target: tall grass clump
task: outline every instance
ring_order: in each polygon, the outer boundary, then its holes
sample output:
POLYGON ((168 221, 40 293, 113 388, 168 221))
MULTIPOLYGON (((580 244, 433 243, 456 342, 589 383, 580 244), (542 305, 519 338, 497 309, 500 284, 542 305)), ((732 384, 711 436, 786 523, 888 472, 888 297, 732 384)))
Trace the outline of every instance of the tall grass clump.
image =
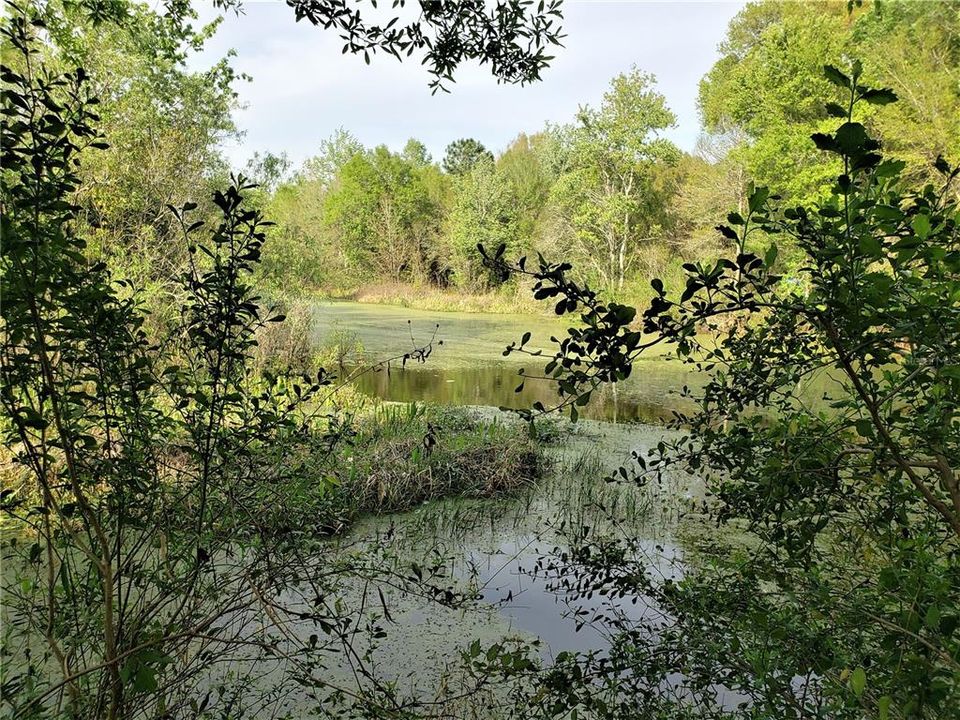
POLYGON ((318 494, 313 509, 313 522, 328 532, 339 532, 362 514, 396 512, 410 509, 424 502, 447 497, 490 498, 509 494, 534 483, 544 474, 545 462, 541 451, 522 426, 474 418, 466 411, 425 407, 421 405, 389 405, 380 407, 356 422, 356 433, 349 444, 338 449, 336 467, 329 468, 323 492, 318 494))

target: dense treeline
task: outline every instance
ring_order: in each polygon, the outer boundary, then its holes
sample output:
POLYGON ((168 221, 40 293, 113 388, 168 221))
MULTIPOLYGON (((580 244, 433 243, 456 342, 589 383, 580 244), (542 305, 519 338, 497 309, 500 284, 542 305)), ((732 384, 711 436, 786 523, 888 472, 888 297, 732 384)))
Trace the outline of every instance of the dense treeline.
MULTIPOLYGON (((216 59, 204 70, 189 69, 186 60, 203 49, 220 21, 197 27, 195 14, 187 8, 163 14, 135 1, 99 4, 92 10, 86 4, 50 0, 31 8, 45 24, 36 34, 35 72, 64 73, 83 67, 91 92, 97 97, 97 123, 105 146, 82 151, 76 194, 82 233, 87 237, 87 257, 106 262, 117 274, 129 278, 143 293, 153 312, 151 325, 169 321, 171 293, 177 293, 176 278, 187 268, 188 246, 170 208, 194 202, 203 218, 211 220, 218 214, 210 199, 214 190, 227 184, 231 169, 220 148, 225 140, 240 137, 232 115, 237 106, 236 85, 241 79, 231 66, 229 56, 216 59)), ((3 45, 3 64, 22 72, 29 70, 11 45, 3 45)))
MULTIPOLYGON (((719 61, 700 87, 705 134, 695 154, 686 154, 663 137, 675 120, 651 77, 637 68, 613 79, 601 103, 493 153, 476 139, 460 138, 436 161, 416 139, 399 151, 363 147, 344 130, 294 173, 283 156, 256 155, 248 168, 261 186, 228 175, 219 142, 234 133, 235 76, 226 57, 203 72, 185 66, 216 26, 195 29, 188 4, 172 0, 161 15, 126 0, 52 0, 8 7, 2 26, 0 393, 3 633, 0 707, 23 718, 365 717, 668 718, 954 718, 960 699, 960 240, 957 190, 960 3, 753 3, 733 21, 719 61), (707 484, 692 524, 721 528, 675 578, 649 562, 646 536, 624 523, 621 505, 591 500, 600 523, 563 511, 553 527, 563 545, 539 557, 536 571, 611 643, 604 651, 544 653, 513 633, 487 646, 467 635, 436 686, 419 675, 411 688, 384 673, 374 652, 396 623, 383 589, 459 613, 479 600, 473 576, 463 591, 442 542, 411 564, 396 551, 394 524, 378 541, 337 547, 325 541, 365 512, 396 512, 448 494, 485 499, 537 481, 544 469, 538 443, 559 431, 536 429, 540 403, 525 413, 529 427, 410 407, 368 413, 351 399, 343 352, 333 355, 342 379, 313 363, 308 314, 289 324, 260 293, 264 279, 281 291, 390 282, 509 296, 525 282, 573 325, 545 356, 526 333, 505 351, 541 358, 552 384, 573 421, 592 393, 628 380, 642 353, 661 344, 708 380, 670 436, 596 484, 641 489, 682 468, 707 484), (638 603, 654 611, 631 617, 616 604, 577 608, 597 598, 638 603), (630 306, 652 274, 650 303, 630 306), (806 389, 817 378, 830 380, 815 398, 806 389)), ((420 23, 386 34, 345 10, 348 0, 290 1, 300 17, 347 33, 353 53, 420 51, 438 87, 464 59, 487 60, 497 78, 535 80, 556 34, 550 3, 423 3, 420 23)), ((434 346, 412 338, 395 363, 426 362, 434 346)))
MULTIPOLYGON (((443 158, 433 158, 415 138, 402 149, 364 148, 346 128, 320 143, 315 155, 294 169, 284 155, 255 154, 244 171, 261 184, 259 205, 276 222, 260 273, 269 286, 343 294, 363 286, 409 284, 474 293, 497 292, 509 301, 524 297, 513 282, 492 275, 477 261, 477 243, 525 253, 564 251, 584 279, 624 299, 639 300, 649 294, 646 278, 655 273, 670 286, 681 281, 683 261, 711 256, 727 243, 713 228, 728 207, 743 209, 749 183, 777 183, 786 197, 802 202, 821 198, 837 168, 808 145, 808 136, 829 126, 830 85, 820 76, 824 58, 859 56, 869 82, 892 87, 903 100, 884 114, 871 107, 857 112, 893 155, 908 162, 906 176, 918 186, 931 178, 928 169, 938 155, 953 156, 960 147, 960 9, 957 3, 891 2, 847 10, 846 3, 750 3, 730 24, 718 61, 700 83, 699 104, 704 130, 693 152, 683 152, 663 136, 676 120, 651 75, 635 68, 612 79, 598 107, 585 107, 566 123, 524 129, 507 148, 487 148, 475 138, 453 139, 443 158)), ((160 298, 173 290, 169 278, 182 268, 187 256, 166 207, 192 201, 208 214, 210 189, 223 184, 230 168, 220 150, 223 140, 240 136, 232 118, 240 77, 231 69, 229 55, 201 71, 188 69, 186 61, 216 32, 217 23, 195 28, 190 14, 160 15, 138 4, 122 5, 123 24, 99 23, 71 4, 53 0, 40 8, 50 29, 43 62, 64 69, 82 64, 100 96, 101 127, 110 147, 84 164, 80 197, 91 232, 91 250, 160 298)), ((781 256, 788 269, 793 256, 788 247, 781 256)))
MULTIPOLYGON (((713 227, 728 207, 743 209, 749 183, 776 184, 788 200, 821 200, 838 168, 809 143, 809 136, 830 126, 831 87, 820 72, 825 59, 853 55, 863 60, 869 82, 892 87, 904 101, 885 113, 871 106, 858 111, 858 118, 880 137, 892 155, 908 162, 906 176, 919 185, 931 178, 929 169, 938 155, 953 156, 960 147, 960 16, 957 3, 895 2, 847 11, 846 3, 751 3, 731 22, 719 60, 700 84, 699 105, 705 130, 693 153, 683 152, 663 137, 676 120, 652 77, 636 68, 612 79, 599 107, 585 107, 568 122, 521 134, 495 156, 474 138, 455 140, 443 158, 432 159, 414 138, 398 153, 383 147, 365 148, 345 130, 324 142, 317 155, 275 188, 269 200, 269 214, 279 222, 266 266, 274 281, 340 292, 365 284, 399 282, 458 288, 474 292, 515 290, 478 264, 475 245, 506 245, 509 252, 554 254, 560 248, 590 283, 631 300, 647 295, 647 277, 656 273, 668 283, 681 281, 681 262, 714 254, 725 242, 713 227)), ((264 158, 250 168, 269 185, 277 180, 258 171, 264 158)))
MULTIPOLYGON (((496 157, 475 138, 463 138, 450 143, 443 159, 433 160, 420 142, 412 138, 399 153, 385 147, 365 148, 344 129, 322 143, 321 151, 264 199, 276 223, 274 252, 266 261, 266 271, 273 281, 289 281, 292 266, 302 284, 326 290, 348 290, 364 283, 398 282, 460 288, 475 293, 503 290, 507 280, 484 269, 476 252, 477 244, 500 245, 517 252, 572 250, 598 284, 623 292, 638 272, 670 256, 663 246, 673 243, 680 219, 670 204, 680 185, 682 152, 662 135, 676 121, 651 76, 634 69, 613 79, 599 108, 584 107, 570 124, 547 127, 531 135, 521 134, 496 157)), ((284 163, 281 158, 257 158, 249 169, 269 185, 269 178, 257 169, 284 163)))

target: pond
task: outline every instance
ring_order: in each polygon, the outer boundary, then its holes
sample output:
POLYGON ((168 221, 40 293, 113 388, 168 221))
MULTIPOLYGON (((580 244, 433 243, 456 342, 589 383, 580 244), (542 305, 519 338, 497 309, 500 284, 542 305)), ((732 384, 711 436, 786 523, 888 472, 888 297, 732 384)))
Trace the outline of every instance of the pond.
MULTIPOLYGON (((367 518, 344 537, 344 543, 390 544, 400 557, 414 561, 427 548, 438 548, 451 558, 453 576, 477 589, 482 601, 476 611, 453 613, 399 597, 390 598, 397 606, 389 637, 380 648, 379 669, 398 680, 429 677, 475 637, 488 644, 506 636, 539 641, 540 653, 548 662, 560 650, 603 650, 609 642, 601 625, 579 624, 572 610, 621 612, 639 621, 660 612, 642 601, 610 609, 603 598, 574 602, 533 570, 540 559, 567 546, 558 528, 602 523, 598 508, 620 507, 643 551, 647 566, 664 577, 679 578, 684 570, 684 551, 673 538, 680 506, 702 499, 703 489, 695 478, 672 478, 658 489, 659 497, 632 487, 618 488, 604 484, 600 477, 628 460, 632 450, 648 450, 671 432, 663 426, 675 410, 686 410, 680 389, 700 384, 687 368, 659 353, 638 361, 630 380, 597 393, 581 414, 590 419, 570 428, 551 452, 556 468, 549 479, 522 497, 476 503, 455 498, 427 504, 408 514, 367 518)), ((315 305, 313 336, 320 346, 334 334, 348 332, 363 346, 366 364, 402 353, 433 339, 434 351, 425 364, 396 362, 358 375, 353 384, 360 392, 383 400, 494 408, 530 408, 536 400, 548 405, 557 400, 550 384, 528 379, 519 393, 521 367, 532 374, 541 369, 544 359, 502 354, 503 348, 529 330, 533 336, 527 347, 548 351, 551 337, 565 334, 565 324, 554 317, 430 312, 403 308, 339 302, 315 305)))
MULTIPOLYGON (((449 571, 458 586, 477 592, 479 605, 455 610, 408 597, 383 587, 393 620, 376 653, 374 662, 383 677, 429 693, 434 683, 442 683, 444 670, 475 637, 486 647, 505 638, 537 643, 537 652, 548 663, 561 651, 603 651, 610 644, 609 629, 601 623, 579 621, 600 614, 616 614, 649 625, 667 621, 655 605, 597 596, 590 599, 573 598, 536 570, 538 561, 566 549, 565 529, 589 524, 597 529, 606 521, 603 509, 619 508, 617 532, 627 529, 639 539, 643 562, 660 578, 680 579, 684 570, 684 551, 671 537, 679 518, 673 511, 672 498, 692 499, 703 493, 697 482, 686 475, 668 476, 657 497, 631 486, 607 485, 596 478, 625 461, 633 450, 649 450, 670 431, 643 424, 619 425, 583 420, 562 442, 547 449, 556 470, 536 487, 509 498, 494 500, 447 499, 427 503, 408 513, 367 517, 337 541, 350 553, 363 546, 389 547, 391 555, 407 563, 422 562, 434 552, 450 558, 449 571)), ((363 587, 370 607, 379 607, 378 588, 363 587)), ((353 589, 345 591, 352 605, 362 604, 362 596, 353 589)))
MULTIPOLYGON (((358 374, 353 385, 363 393, 386 401, 419 402, 518 409, 529 408, 538 401, 549 407, 559 400, 550 382, 527 379, 519 393, 521 369, 531 376, 541 374, 545 359, 516 354, 504 358, 501 351, 528 331, 532 333, 529 349, 550 352, 550 336, 563 337, 567 326, 559 319, 539 316, 433 312, 356 303, 317 303, 314 314, 314 341, 321 346, 335 333, 349 332, 363 347, 367 364, 400 355, 418 345, 434 340, 434 350, 424 364, 397 361, 358 374)), ((698 387, 698 379, 676 360, 655 352, 636 363, 632 377, 620 384, 602 388, 580 412, 586 418, 616 422, 662 423, 671 419, 674 410, 689 409, 679 394, 685 384, 698 387)))
MULTIPOLYGON (((612 510, 640 543, 644 564, 664 578, 680 578, 685 568, 685 551, 675 539, 679 502, 695 506, 704 490, 689 476, 670 478, 653 493, 604 483, 601 477, 628 460, 633 451, 647 451, 672 432, 659 424, 676 405, 679 388, 690 379, 681 368, 659 356, 638 363, 636 375, 614 392, 602 393, 585 409, 589 418, 575 425, 564 422, 560 441, 547 447, 554 470, 540 483, 510 497, 482 501, 453 498, 426 503, 408 513, 367 517, 329 544, 332 554, 382 551, 402 570, 429 557, 445 557, 451 583, 480 599, 476 604, 454 608, 405 595, 378 579, 346 579, 336 590, 337 597, 359 617, 385 599, 392 612, 386 635, 370 658, 379 677, 417 693, 429 693, 445 683, 462 652, 476 638, 485 648, 506 639, 527 643, 548 663, 561 651, 604 651, 609 645, 608 630, 600 623, 581 623, 573 612, 618 613, 647 625, 660 611, 640 598, 636 604, 604 598, 574 599, 535 571, 538 561, 567 547, 565 528, 603 525, 606 510, 612 510)), ((317 305, 314 337, 319 346, 331 331, 349 329, 357 335, 371 359, 384 358, 410 347, 411 338, 435 331, 444 342, 426 364, 364 374, 355 383, 360 391, 382 399, 470 406, 483 418, 512 423, 515 417, 490 407, 528 407, 535 399, 546 403, 554 398, 548 385, 528 382, 523 393, 514 393, 522 363, 502 358, 500 349, 528 328, 535 328, 534 342, 542 342, 563 329, 554 319, 537 317, 430 313, 349 303, 317 305)), ((349 687, 355 679, 339 654, 329 660, 327 681, 349 687)), ((309 694, 292 693, 283 700, 287 710, 304 714, 313 704, 309 694)), ((318 631, 311 623, 295 629, 302 642, 318 631)), ((262 671, 265 685, 283 668, 270 666, 262 671)), ((290 606, 296 608, 299 595, 290 587, 290 606)))

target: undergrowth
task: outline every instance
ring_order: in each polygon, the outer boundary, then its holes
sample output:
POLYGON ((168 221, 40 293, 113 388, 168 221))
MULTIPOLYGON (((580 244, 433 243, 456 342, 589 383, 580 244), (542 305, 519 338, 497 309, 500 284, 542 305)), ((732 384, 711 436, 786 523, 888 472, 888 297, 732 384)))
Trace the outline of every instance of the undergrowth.
POLYGON ((376 407, 355 420, 350 441, 339 446, 331 456, 319 454, 316 466, 302 474, 288 490, 299 497, 277 512, 265 501, 262 513, 279 512, 274 523, 266 523, 282 531, 297 529, 332 535, 343 531, 362 515, 405 511, 427 501, 448 497, 489 498, 508 494, 535 483, 544 473, 546 463, 538 444, 523 425, 474 417, 469 411, 418 405, 389 405, 376 407))

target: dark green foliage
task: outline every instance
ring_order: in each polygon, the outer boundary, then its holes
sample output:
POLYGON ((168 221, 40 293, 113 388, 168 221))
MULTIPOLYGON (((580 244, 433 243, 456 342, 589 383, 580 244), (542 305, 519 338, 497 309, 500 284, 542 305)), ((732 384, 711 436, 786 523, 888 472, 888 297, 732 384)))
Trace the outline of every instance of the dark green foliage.
MULTIPOLYGON (((208 226, 193 203, 168 208, 189 258, 179 280, 182 303, 169 333, 147 334, 138 287, 88 258, 77 198, 82 160, 105 149, 84 70, 61 74, 46 69, 36 50, 43 23, 15 6, 2 31, 16 68, 3 66, 2 252, 0 270, 3 288, 1 364, 5 462, 1 512, 14 531, 3 535, 2 704, 16 718, 164 718, 292 716, 315 710, 329 716, 415 717, 422 700, 379 678, 372 657, 390 614, 381 590, 382 610, 347 607, 336 595, 348 583, 377 581, 401 594, 456 608, 475 599, 451 586, 437 551, 409 571, 384 547, 342 557, 321 540, 359 512, 402 508, 449 492, 489 497, 531 481, 540 471, 539 455, 523 431, 440 419, 354 429, 329 400, 344 386, 323 370, 302 374, 257 369, 253 360, 265 328, 286 318, 267 312, 252 283, 270 225, 249 202, 254 187, 241 176, 211 198, 217 220, 208 226), (330 680, 330 658, 338 654, 358 685, 342 689, 330 680)), ((433 348, 412 346, 397 362, 423 362, 433 348)), ((468 693, 480 692, 489 679, 474 675, 468 693)))
POLYGON ((484 161, 493 162, 493 155, 478 141, 472 138, 463 138, 453 142, 447 146, 442 164, 445 171, 450 174, 457 175, 463 175, 469 172, 478 163, 484 161))
MULTIPOLYGON (((171 208, 191 257, 182 279, 184 302, 176 330, 157 344, 143 331, 144 313, 133 285, 113 278, 105 264, 89 262, 77 226, 80 157, 103 149, 84 71, 55 75, 38 63, 33 38, 44 26, 15 7, 2 32, 25 71, 3 67, 2 281, 4 291, 1 360, 4 446, 11 452, 2 510, 18 531, 4 537, 3 701, 16 717, 47 717, 65 712, 75 718, 196 717, 201 708, 233 717, 262 712, 285 685, 307 679, 316 687, 317 655, 339 645, 355 621, 323 601, 326 585, 312 581, 294 614, 277 604, 280 591, 291 593, 308 570, 302 552, 313 538, 282 522, 284 507, 297 501, 298 479, 350 432, 336 416, 326 417, 322 400, 336 389, 327 373, 256 377, 249 362, 259 329, 284 318, 264 316, 250 280, 263 248, 265 221, 245 201, 251 186, 241 178, 212 200, 221 218, 211 230, 192 218, 196 207, 171 208), (285 625, 294 618, 325 629, 323 642, 298 641, 285 625), (281 656, 288 668, 269 683, 251 679, 281 656), (277 610, 262 615, 265 602, 277 610)), ((356 571, 331 562, 323 583, 356 571)), ((377 683, 364 702, 377 705, 377 683)))
POLYGON ((655 598, 665 615, 659 621, 623 624, 613 613, 606 622, 621 637, 610 656, 568 656, 545 676, 545 698, 536 707, 546 717, 586 708, 600 717, 954 717, 960 704, 960 330, 960 218, 952 185, 960 172, 938 159, 941 182, 912 192, 899 176, 905 163, 883 158, 879 144, 853 116, 861 103, 884 105, 896 100, 892 91, 864 86, 858 62, 848 74, 827 66, 826 78, 844 91, 841 126, 812 140, 841 166, 828 201, 816 206, 785 207, 765 188, 752 189, 744 213, 733 212, 718 230, 737 247, 736 255, 710 264, 685 264, 686 288, 675 296, 654 279, 655 296, 635 327, 633 309, 602 301, 590 288, 569 280, 568 264, 507 265, 501 253, 486 254, 488 264, 533 276, 539 296, 557 299, 557 313, 578 313, 582 325, 571 329, 546 367, 571 411, 600 384, 627 378, 640 354, 653 344, 670 343, 680 359, 711 375, 693 415, 676 417, 686 434, 618 472, 611 480, 650 483, 675 466, 706 477, 718 520, 746 530, 750 539, 678 583, 655 577, 636 559, 641 551, 632 539, 612 540, 586 532, 572 536, 573 551, 544 562, 560 588, 588 598, 594 593, 655 598), (757 236, 795 244, 803 253, 798 281, 778 274, 775 243, 761 256, 749 250, 757 236), (722 707, 716 692, 725 687, 744 699, 741 707, 722 707), (822 397, 810 398, 803 387, 816 377, 828 385, 822 397), (656 692, 674 673, 685 676, 678 693, 656 692))
MULTIPOLYGON (((399 15, 394 15, 383 25, 368 23, 355 3, 344 0, 286 0, 293 9, 297 20, 306 19, 315 25, 338 31, 344 42, 343 53, 362 54, 367 62, 379 50, 398 59, 420 53, 433 78, 429 85, 434 91, 445 90, 462 62, 472 60, 489 65, 492 73, 501 82, 526 84, 537 80, 553 58, 547 52, 550 45, 559 45, 562 38, 562 0, 547 0, 538 4, 508 0, 491 4, 476 0, 453 3, 437 2, 418 2, 420 15, 415 22, 403 24, 399 15)), ((405 6, 406 0, 396 0, 393 8, 405 6)), ((376 0, 371 0, 371 7, 376 8, 376 0)))

